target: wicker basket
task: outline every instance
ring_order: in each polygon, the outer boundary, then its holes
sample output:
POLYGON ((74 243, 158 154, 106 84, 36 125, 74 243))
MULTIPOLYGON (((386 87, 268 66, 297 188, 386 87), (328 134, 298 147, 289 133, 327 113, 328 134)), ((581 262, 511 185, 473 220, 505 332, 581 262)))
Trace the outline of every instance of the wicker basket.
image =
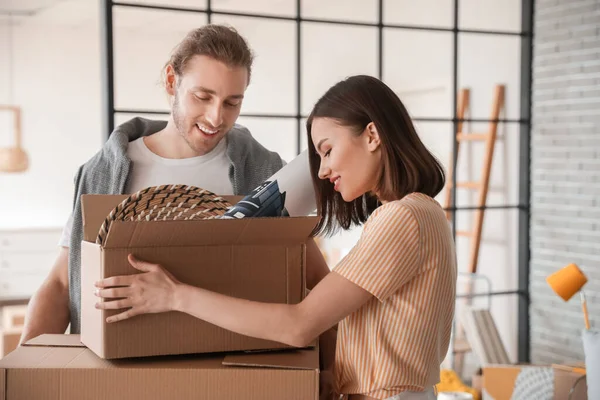
POLYGON ((209 219, 222 216, 232 205, 224 199, 207 190, 192 186, 182 185, 163 185, 143 189, 131 195, 111 211, 101 226, 96 243, 103 244, 110 227, 111 221, 153 221, 209 219))

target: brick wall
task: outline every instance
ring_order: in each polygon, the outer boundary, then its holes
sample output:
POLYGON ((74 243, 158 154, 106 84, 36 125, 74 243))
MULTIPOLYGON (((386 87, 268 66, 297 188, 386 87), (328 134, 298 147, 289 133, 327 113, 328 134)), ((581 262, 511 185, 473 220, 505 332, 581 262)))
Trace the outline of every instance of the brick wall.
POLYGON ((568 263, 577 263, 590 279, 585 288, 593 324, 600 329, 600 0, 540 0, 535 2, 532 99, 531 166, 531 264, 530 287, 532 303, 531 310, 531 357, 533 362, 553 362, 583 358, 580 334, 584 324, 578 295, 566 303, 552 292, 545 282, 545 277, 568 263))

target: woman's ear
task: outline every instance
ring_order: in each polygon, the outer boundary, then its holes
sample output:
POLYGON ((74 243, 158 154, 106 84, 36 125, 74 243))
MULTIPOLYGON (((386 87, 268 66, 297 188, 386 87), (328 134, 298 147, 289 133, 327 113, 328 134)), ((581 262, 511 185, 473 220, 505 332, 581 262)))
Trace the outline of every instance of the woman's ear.
POLYGON ((381 143, 379 134, 375 125, 373 122, 370 122, 365 129, 364 133, 367 141, 367 147, 369 151, 376 151, 380 147, 381 143))
POLYGON ((176 75, 173 67, 169 64, 167 66, 165 70, 165 89, 170 96, 175 96, 176 92, 176 75))

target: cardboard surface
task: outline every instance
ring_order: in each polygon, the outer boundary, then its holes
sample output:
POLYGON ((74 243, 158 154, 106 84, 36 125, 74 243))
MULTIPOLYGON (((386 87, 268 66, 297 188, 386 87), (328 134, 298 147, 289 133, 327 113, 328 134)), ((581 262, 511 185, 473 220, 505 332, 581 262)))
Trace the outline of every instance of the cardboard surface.
POLYGON ((38 340, 27 343, 0 362, 0 400, 138 400, 188 399, 235 400, 243 399, 254 400, 318 400, 319 378, 318 349, 276 352, 269 354, 269 365, 261 365, 262 354, 243 354, 235 355, 237 363, 256 367, 237 367, 223 365, 225 355, 193 355, 152 357, 117 360, 103 360, 79 343, 77 335, 65 339, 58 335, 45 335, 38 340))
POLYGON ((15 329, 0 329, 0 359, 2 358, 17 348, 22 332, 23 331, 19 328, 15 329))
POLYGON ((46 347, 50 346, 55 347, 85 347, 81 342, 80 335, 60 334, 44 334, 30 340, 23 345, 28 346, 42 346, 46 347))
POLYGON ((300 369, 311 370, 318 366, 318 353, 311 349, 303 349, 299 350, 291 350, 289 354, 293 357, 285 356, 289 352, 284 350, 274 352, 226 355, 223 361, 223 365, 235 366, 258 367, 263 367, 291 369, 300 369))
MULTIPOLYGON (((555 375, 554 384, 554 393, 555 399, 568 399, 569 393, 576 382, 583 374, 561 370, 555 368, 554 371, 555 375)), ((587 400, 587 386, 585 381, 577 383, 570 400, 587 400)))
MULTIPOLYGON (((569 392, 581 375, 577 373, 567 371, 549 366, 523 365, 490 365, 483 368, 483 387, 484 399, 493 400, 510 400, 515 392, 515 386, 518 377, 521 372, 527 369, 532 370, 537 368, 544 369, 552 368, 553 374, 553 391, 555 399, 567 399, 569 392)), ((587 391, 585 383, 581 383, 577 385, 571 400, 587 400, 587 391)))
POLYGON ((231 296, 262 302, 296 304, 305 297, 305 243, 318 219, 311 217, 287 218, 248 218, 240 220, 162 221, 146 222, 116 222, 112 223, 103 247, 93 243, 105 215, 126 196, 86 195, 82 197, 85 240, 82 244, 82 314, 81 341, 99 356, 108 359, 174 354, 185 354, 230 351, 272 349, 290 347, 283 344, 239 335, 182 313, 173 312, 138 316, 115 324, 105 324, 106 317, 119 311, 99 310, 93 306, 99 300, 94 294, 94 282, 107 277, 140 273, 127 262, 127 255, 131 253, 141 259, 160 264, 182 282, 231 296))

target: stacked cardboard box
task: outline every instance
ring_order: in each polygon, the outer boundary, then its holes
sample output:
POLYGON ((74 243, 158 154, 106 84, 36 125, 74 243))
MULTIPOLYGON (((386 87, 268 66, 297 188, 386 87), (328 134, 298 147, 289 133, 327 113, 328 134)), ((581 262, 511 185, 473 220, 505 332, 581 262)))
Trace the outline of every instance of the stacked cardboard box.
POLYGON ((558 366, 546 365, 498 365, 483 367, 483 398, 491 400, 532 399, 558 399, 587 400, 587 389, 585 380, 582 373, 558 366))
POLYGON ((95 281, 110 276, 139 273, 127 263, 127 254, 161 264, 183 282, 237 297, 258 301, 294 304, 302 300, 305 293, 305 243, 316 222, 316 218, 248 218, 240 220, 169 221, 155 222, 113 222, 102 247, 94 242, 105 215, 126 196, 89 195, 83 197, 84 239, 82 246, 82 335, 44 335, 19 348, 0 362, 0 400, 41 399, 180 399, 299 399, 319 399, 319 354, 316 345, 305 349, 292 349, 283 344, 239 335, 177 312, 144 315, 115 324, 107 324, 104 319, 114 311, 97 310, 93 304, 99 300, 93 294, 95 281))
POLYGON ((4 357, 16 349, 18 345, 22 332, 22 328, 0 328, 0 359, 4 357))
POLYGON ((0 312, 2 316, 2 320, 0 323, 0 359, 2 358, 17 348, 21 336, 24 323, 27 306, 25 305, 6 305, 1 308, 0 312))

